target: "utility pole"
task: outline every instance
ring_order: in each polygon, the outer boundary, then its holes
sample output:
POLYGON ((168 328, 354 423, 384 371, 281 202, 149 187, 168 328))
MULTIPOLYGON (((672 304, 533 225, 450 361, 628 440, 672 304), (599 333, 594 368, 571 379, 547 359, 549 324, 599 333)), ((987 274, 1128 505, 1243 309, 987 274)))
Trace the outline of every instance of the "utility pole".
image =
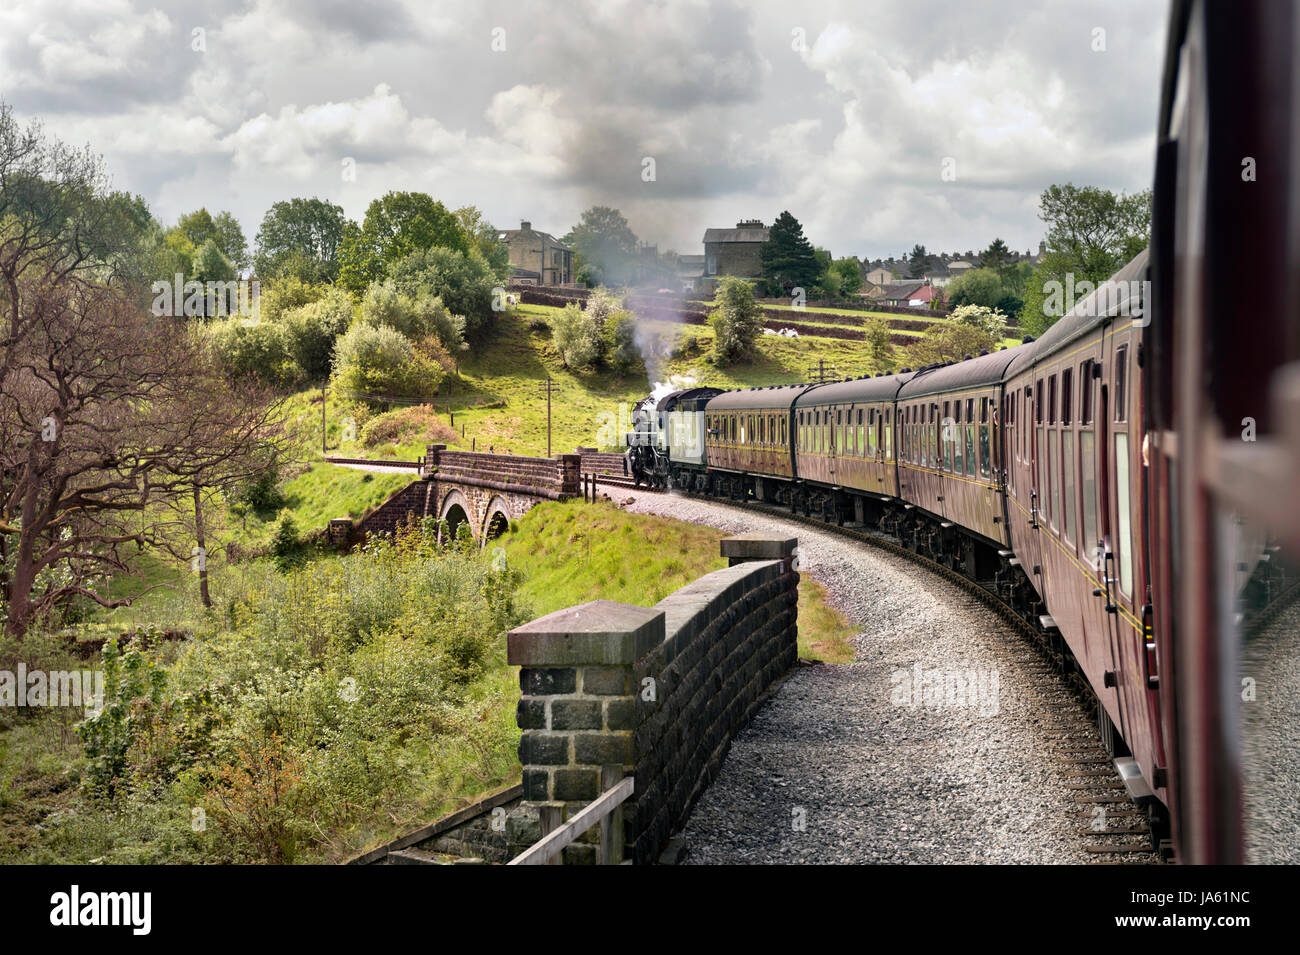
POLYGON ((327 435, 326 412, 326 380, 322 379, 322 454, 324 455, 327 450, 327 435))
POLYGON ((552 455, 552 396, 558 387, 551 377, 548 375, 543 386, 547 404, 547 456, 549 459, 552 455))
POLYGON ((824 359, 819 359, 817 365, 809 370, 809 381, 816 383, 824 383, 828 381, 837 380, 834 368, 827 369, 824 359))

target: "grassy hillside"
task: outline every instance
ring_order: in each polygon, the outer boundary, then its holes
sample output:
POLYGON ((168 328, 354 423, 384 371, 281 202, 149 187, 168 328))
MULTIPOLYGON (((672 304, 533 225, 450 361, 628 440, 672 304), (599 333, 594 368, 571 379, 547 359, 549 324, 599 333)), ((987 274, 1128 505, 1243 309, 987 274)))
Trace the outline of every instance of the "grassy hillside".
MULTIPOLYGON (((725 534, 718 529, 650 515, 626 513, 609 504, 572 502, 538 504, 501 539, 509 566, 523 574, 519 595, 535 616, 596 599, 604 599, 648 607, 702 575, 727 565, 719 555, 719 541, 725 534)), ((799 588, 799 656, 838 664, 853 660, 850 640, 856 631, 825 600, 825 588, 805 574, 799 588)))

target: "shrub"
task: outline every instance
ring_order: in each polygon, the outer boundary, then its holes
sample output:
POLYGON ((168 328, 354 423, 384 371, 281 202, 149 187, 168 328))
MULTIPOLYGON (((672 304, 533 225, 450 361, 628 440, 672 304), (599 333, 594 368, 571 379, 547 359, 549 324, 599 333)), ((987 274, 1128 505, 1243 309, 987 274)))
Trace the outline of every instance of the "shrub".
POLYGON ((340 289, 332 288, 318 300, 285 313, 283 325, 286 348, 289 355, 307 377, 314 379, 329 377, 335 343, 340 335, 345 333, 352 320, 353 311, 350 297, 340 289))
POLYGON ((886 321, 878 318, 872 318, 865 321, 865 338, 868 344, 872 357, 879 369, 884 369, 890 365, 893 353, 892 333, 886 321))
POLYGON ((287 313, 319 300, 332 290, 330 286, 310 284, 292 276, 286 276, 263 284, 259 298, 259 316, 262 321, 277 323, 287 313))
POLYGON ((566 368, 580 370, 593 368, 599 357, 599 336, 591 315, 577 305, 570 303, 551 319, 552 341, 566 368))
POLYGON ((620 374, 632 373, 642 362, 642 357, 637 341, 636 319, 629 312, 621 311, 614 315, 606 322, 604 337, 607 362, 611 368, 620 374))
POLYGON ((717 295, 718 308, 710 314, 709 321, 715 334, 714 355, 718 364, 729 364, 747 357, 752 353, 755 341, 761 335, 763 320, 762 308, 755 301, 752 287, 746 280, 733 276, 726 276, 720 282, 717 295))
POLYGON ((917 366, 946 361, 961 361, 966 355, 977 356, 981 350, 992 350, 996 343, 995 339, 984 330, 975 326, 958 322, 937 321, 925 332, 920 341, 910 347, 913 365, 917 366))
POLYGON ((209 332, 216 352, 228 375, 235 378, 254 377, 271 384, 288 385, 300 379, 302 372, 289 354, 283 328, 279 325, 263 321, 248 325, 239 317, 216 322, 209 326, 209 332))
POLYGON ((968 304, 957 307, 949 315, 949 321, 976 329, 986 334, 995 341, 1001 338, 1007 319, 1005 315, 999 311, 985 306, 968 304))
POLYGON ((362 429, 360 435, 361 443, 369 449, 384 444, 401 444, 413 442, 450 444, 458 438, 458 433, 439 419, 434 409, 428 405, 419 405, 398 409, 378 415, 369 421, 362 429))
POLYGON ((301 563, 303 559, 303 547, 293 515, 287 509, 282 514, 277 524, 272 541, 272 551, 275 565, 281 572, 285 572, 301 563))
POLYGON ((434 395, 446 373, 439 365, 418 352, 407 338, 389 326, 358 323, 337 340, 334 358, 335 374, 343 390, 354 395, 374 394, 426 400, 434 395))

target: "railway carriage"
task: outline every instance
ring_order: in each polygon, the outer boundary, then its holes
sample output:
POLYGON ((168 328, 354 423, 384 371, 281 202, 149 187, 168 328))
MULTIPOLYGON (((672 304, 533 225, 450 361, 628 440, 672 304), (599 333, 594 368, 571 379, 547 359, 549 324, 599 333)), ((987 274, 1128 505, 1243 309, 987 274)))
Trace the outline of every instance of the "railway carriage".
POLYGON ((789 482, 794 476, 794 465, 791 451, 792 411, 797 398, 815 386, 798 385, 769 387, 726 392, 708 401, 705 411, 708 485, 726 496, 745 497, 751 492, 757 500, 776 501, 777 485, 771 479, 789 482))

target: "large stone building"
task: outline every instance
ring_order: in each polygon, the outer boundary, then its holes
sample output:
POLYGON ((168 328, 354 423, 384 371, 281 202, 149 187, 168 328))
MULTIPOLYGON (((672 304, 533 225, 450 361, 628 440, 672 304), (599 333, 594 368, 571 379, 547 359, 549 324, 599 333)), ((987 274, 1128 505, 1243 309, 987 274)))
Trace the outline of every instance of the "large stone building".
POLYGON ((532 229, 530 221, 522 221, 520 229, 499 232, 499 240, 509 247, 511 264, 515 267, 513 280, 524 284, 565 285, 574 283, 573 251, 550 234, 532 229))
POLYGON ((704 275, 705 279, 728 275, 755 278, 760 277, 762 273, 760 250, 769 237, 769 229, 759 220, 744 220, 737 223, 734 229, 707 229, 704 235, 705 261, 704 275))

